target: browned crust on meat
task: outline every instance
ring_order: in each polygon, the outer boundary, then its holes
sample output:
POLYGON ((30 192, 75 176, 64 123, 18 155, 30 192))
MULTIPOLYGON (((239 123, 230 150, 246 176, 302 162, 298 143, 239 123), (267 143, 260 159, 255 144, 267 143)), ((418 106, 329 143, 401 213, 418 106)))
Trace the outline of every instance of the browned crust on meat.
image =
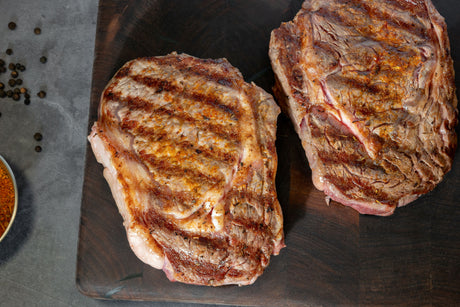
POLYGON ((429 0, 406 1, 402 0, 388 0, 379 2, 364 0, 332 0, 326 1, 306 0, 293 21, 283 24, 272 32, 269 52, 276 79, 274 91, 284 110, 290 115, 304 147, 312 170, 314 185, 332 198, 365 214, 389 215, 398 206, 402 206, 433 189, 450 169, 457 144, 455 129, 457 122, 457 101, 455 90, 453 66, 445 22, 429 0))
MULTIPOLYGON (((102 94, 98 119, 89 138, 98 159, 108 170, 117 172, 112 188, 129 236, 141 236, 152 245, 157 257, 154 267, 161 266, 170 280, 195 284, 216 286, 230 284, 244 285, 253 283, 268 264, 271 254, 277 254, 284 245, 281 209, 276 195, 275 184, 277 161, 275 144, 276 132, 276 120, 279 110, 272 97, 253 84, 244 83, 241 73, 224 59, 213 60, 196 58, 183 54, 173 53, 167 56, 136 59, 129 62, 118 71, 102 94), (103 143, 104 149, 97 148, 99 143, 103 143), (118 197, 116 191, 122 191, 118 197)), ((142 260, 146 261, 145 248, 137 249, 138 239, 130 243, 142 260)))

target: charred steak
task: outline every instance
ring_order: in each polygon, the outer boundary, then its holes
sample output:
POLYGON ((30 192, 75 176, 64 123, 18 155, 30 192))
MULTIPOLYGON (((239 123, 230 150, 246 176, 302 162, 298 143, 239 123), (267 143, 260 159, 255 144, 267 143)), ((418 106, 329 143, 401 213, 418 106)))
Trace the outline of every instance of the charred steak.
POLYGON ((173 53, 160 57, 142 58, 128 62, 119 70, 103 92, 100 104, 98 121, 94 123, 89 139, 96 158, 105 167, 104 174, 123 219, 131 249, 142 261, 165 272, 170 280, 193 284, 217 286, 231 284, 245 285, 253 283, 269 263, 271 254, 277 254, 284 245, 282 214, 274 185, 277 163, 275 145, 277 116, 280 112, 272 97, 260 88, 244 81, 240 72, 225 59, 213 60, 200 59, 184 54, 173 53))
POLYGON ((364 214, 391 215, 397 207, 402 206, 433 189, 450 169, 456 147, 457 99, 455 95, 454 72, 445 22, 430 0, 386 0, 382 1, 362 0, 306 0, 293 21, 284 23, 272 32, 269 54, 276 77, 275 94, 283 108, 290 116, 303 145, 311 168, 314 185, 331 198, 364 214))

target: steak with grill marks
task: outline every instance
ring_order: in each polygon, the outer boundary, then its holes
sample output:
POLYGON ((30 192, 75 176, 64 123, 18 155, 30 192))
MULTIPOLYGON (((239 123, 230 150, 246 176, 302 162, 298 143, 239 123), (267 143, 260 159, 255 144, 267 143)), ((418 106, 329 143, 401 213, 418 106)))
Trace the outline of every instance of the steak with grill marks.
POLYGON ((382 1, 360 0, 306 0, 294 20, 283 24, 272 32, 269 54, 276 77, 274 92, 283 108, 290 116, 303 145, 311 168, 314 185, 333 199, 364 214, 391 215, 396 207, 405 205, 433 189, 450 169, 457 142, 455 127, 457 123, 457 99, 455 95, 454 72, 445 22, 430 0, 388 0, 382 1))
POLYGON ((104 174, 122 216, 131 248, 142 261, 165 272, 170 280, 193 284, 217 286, 231 284, 246 285, 254 282, 268 264, 272 254, 277 254, 284 245, 282 213, 275 190, 275 178, 277 163, 275 145, 277 117, 280 111, 272 97, 256 85, 245 83, 240 72, 225 59, 200 59, 184 54, 172 53, 166 56, 136 59, 125 64, 108 84, 101 97, 98 121, 94 123, 89 139, 96 158, 105 167, 104 174))

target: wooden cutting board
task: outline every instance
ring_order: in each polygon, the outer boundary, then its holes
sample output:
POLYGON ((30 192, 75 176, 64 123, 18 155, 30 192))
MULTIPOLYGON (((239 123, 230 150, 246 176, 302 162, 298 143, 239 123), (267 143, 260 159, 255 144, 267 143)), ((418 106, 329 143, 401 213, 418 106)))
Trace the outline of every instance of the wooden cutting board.
MULTIPOLYGON (((245 287, 229 286, 216 288, 188 285, 169 282, 162 272, 143 264, 130 250, 120 216, 102 173, 102 167, 96 161, 89 146, 87 150, 83 191, 76 280, 79 289, 84 295, 104 299, 146 300, 268 306, 327 305, 433 305, 444 306, 460 303, 460 157, 458 151, 452 170, 435 190, 389 217, 362 216, 353 210, 333 202, 327 207, 324 195, 312 186, 311 173, 298 138, 287 118, 281 114, 278 125, 277 144, 279 159, 277 189, 285 220, 286 247, 279 256, 273 257, 269 267, 254 285, 245 287)), ((204 58, 226 57, 233 65, 239 68, 247 81, 253 81, 270 92, 274 81, 267 54, 270 32, 284 21, 290 20, 300 8, 302 1, 260 0, 221 1, 199 0, 167 0, 145 1, 100 0, 89 121, 89 127, 96 120, 99 97, 105 85, 115 72, 127 61, 137 57, 161 55, 176 51, 204 58)), ((460 16, 448 8, 454 1, 433 1, 443 14, 450 14, 447 24, 459 25, 460 16)), ((460 58, 460 28, 449 28, 454 58, 460 58)))

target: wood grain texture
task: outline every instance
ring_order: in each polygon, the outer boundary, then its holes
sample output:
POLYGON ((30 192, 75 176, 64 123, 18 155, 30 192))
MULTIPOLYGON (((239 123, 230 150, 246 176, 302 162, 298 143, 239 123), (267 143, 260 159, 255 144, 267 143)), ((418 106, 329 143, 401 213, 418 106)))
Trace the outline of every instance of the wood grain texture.
MULTIPOLYGON (((267 306, 348 305, 452 306, 460 302, 460 160, 458 151, 452 170, 435 190, 386 218, 360 215, 353 210, 333 202, 327 207, 323 193, 313 187, 309 168, 299 140, 286 116, 281 115, 278 122, 277 145, 279 164, 277 178, 277 189, 285 220, 286 247, 279 256, 273 257, 268 268, 254 285, 245 287, 230 286, 217 288, 195 286, 169 282, 162 271, 155 270, 139 261, 129 247, 122 221, 108 187, 102 175, 102 166, 97 163, 89 146, 87 148, 77 263, 77 286, 82 293, 95 298, 110 299, 145 300, 267 306)), ((274 81, 268 58, 268 43, 271 30, 292 18, 300 7, 302 1, 248 0, 195 0, 117 1, 100 0, 89 121, 89 128, 97 118, 97 109, 101 92, 114 73, 127 61, 137 57, 163 55, 173 51, 184 52, 203 58, 225 57, 240 70, 247 81, 253 81, 270 93, 274 81)), ((460 28, 449 28, 454 58, 460 58, 460 28)), ((434 1, 436 6, 447 8, 452 1, 434 1)), ((451 22, 459 24, 460 17, 451 22)))

